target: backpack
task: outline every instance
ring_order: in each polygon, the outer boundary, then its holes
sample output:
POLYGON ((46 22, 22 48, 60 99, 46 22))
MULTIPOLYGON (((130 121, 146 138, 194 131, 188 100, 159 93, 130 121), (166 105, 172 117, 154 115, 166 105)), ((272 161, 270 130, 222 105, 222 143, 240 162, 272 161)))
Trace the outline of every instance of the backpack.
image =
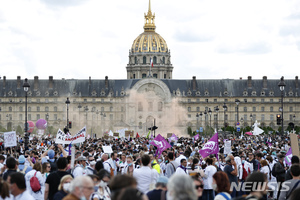
POLYGON ((272 168, 272 173, 271 171, 272 176, 276 177, 277 175, 275 168, 275 167, 277 163, 275 163, 272 168))
POLYGON ((36 171, 33 177, 30 178, 30 185, 33 192, 37 192, 40 191, 41 187, 41 186, 37 177, 36 176, 37 171, 36 171))

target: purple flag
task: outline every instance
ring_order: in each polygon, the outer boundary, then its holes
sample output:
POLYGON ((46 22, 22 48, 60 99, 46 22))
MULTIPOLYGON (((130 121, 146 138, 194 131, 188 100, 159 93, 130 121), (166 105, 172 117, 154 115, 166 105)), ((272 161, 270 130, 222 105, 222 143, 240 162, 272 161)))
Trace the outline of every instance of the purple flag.
POLYGON ((194 136, 194 139, 197 141, 199 138, 199 134, 198 134, 194 136))
POLYGON ((287 165, 290 166, 291 164, 291 159, 293 155, 292 152, 292 148, 290 148, 286 155, 284 160, 287 165))
POLYGON ((272 143, 268 142, 266 142, 270 148, 272 145, 272 143))
POLYGON ((173 135, 169 138, 168 139, 169 142, 173 141, 177 141, 178 140, 177 136, 173 133, 173 135))
POLYGON ((152 144, 154 146, 156 146, 159 152, 159 154, 163 152, 166 149, 171 147, 171 145, 159 134, 160 135, 156 136, 154 140, 149 143, 152 144))
POLYGON ((218 133, 217 133, 206 143, 205 143, 204 147, 200 150, 199 151, 199 152, 202 156, 204 158, 212 154, 218 154, 219 150, 218 139, 218 133))

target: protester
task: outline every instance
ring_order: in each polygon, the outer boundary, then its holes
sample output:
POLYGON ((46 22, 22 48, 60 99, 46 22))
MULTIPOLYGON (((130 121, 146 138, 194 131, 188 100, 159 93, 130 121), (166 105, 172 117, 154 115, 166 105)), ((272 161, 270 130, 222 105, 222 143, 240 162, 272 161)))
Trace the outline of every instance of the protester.
POLYGON ((8 157, 6 160, 6 164, 7 170, 8 171, 4 172, 3 176, 3 180, 6 181, 8 176, 9 176, 9 174, 17 172, 16 167, 17 169, 17 163, 14 157, 8 157))
POLYGON ((56 192, 53 198, 55 200, 62 200, 69 192, 70 184, 73 179, 74 178, 70 175, 66 175, 62 177, 60 183, 58 187, 58 192, 56 192))
POLYGON ((108 185, 110 181, 110 173, 109 173, 104 169, 102 169, 98 174, 99 179, 100 181, 98 185, 97 186, 97 190, 91 195, 91 199, 94 200, 101 200, 105 199, 106 200, 110 200, 111 198, 111 192, 108 186, 108 185))
MULTIPOLYGON (((31 168, 33 167, 25 165, 25 161, 26 159, 24 155, 20 155, 18 160, 19 164, 17 170, 19 172, 20 172, 25 175, 26 174, 33 169, 31 168)), ((27 158, 27 159, 30 163, 31 165, 32 163, 30 157, 27 158)))
POLYGON ((198 199, 194 183, 191 177, 184 174, 174 174, 169 180, 167 186, 168 187, 167 198, 169 200, 196 200, 198 199))
MULTIPOLYGON (((231 185, 232 184, 236 184, 236 185, 238 184, 237 177, 238 173, 237 175, 237 166, 235 160, 234 162, 234 157, 231 155, 230 155, 225 158, 226 164, 224 168, 224 171, 227 175, 229 179, 231 185)), ((234 187, 232 193, 231 191, 231 196, 232 198, 236 197, 237 193, 236 195, 237 192, 235 188, 234 187)))
POLYGON ((185 159, 181 159, 180 163, 181 163, 179 167, 177 167, 175 174, 188 174, 187 167, 187 160, 185 159))
POLYGON ((169 162, 168 163, 166 167, 166 177, 170 178, 172 174, 173 175, 176 171, 176 169, 177 169, 179 165, 174 159, 174 154, 173 152, 169 152, 168 155, 169 162))
POLYGON ((41 173, 41 164, 38 162, 34 164, 33 169, 26 174, 25 177, 27 191, 29 191, 29 192, 36 200, 40 200, 44 198, 45 184, 44 178, 43 177, 41 173), (36 177, 38 180, 40 186, 40 190, 38 191, 33 191, 30 181, 31 181, 32 177, 36 177))
POLYGON ((168 180, 168 178, 163 176, 160 176, 157 180, 157 181, 155 185, 155 189, 151 191, 150 190, 147 194, 149 200, 162 200, 166 199, 166 195, 168 180))
POLYGON ((44 162, 42 165, 42 171, 41 172, 44 179, 44 183, 45 182, 49 174, 50 174, 51 166, 49 162, 44 162))
POLYGON ((278 186, 277 199, 279 198, 282 186, 282 184, 285 180, 285 173, 287 169, 287 167, 285 167, 283 162, 285 157, 283 154, 279 154, 278 157, 278 162, 274 165, 272 170, 272 174, 276 175, 277 184, 280 186, 278 186))
POLYGON ((79 200, 84 199, 88 200, 93 192, 94 190, 93 183, 92 179, 88 176, 77 176, 72 180, 70 185, 69 188, 70 193, 62 199, 65 200, 79 200))
POLYGON ((77 161, 77 163, 74 169, 73 168, 73 173, 72 173, 74 177, 87 175, 86 168, 86 157, 83 156, 79 156, 76 161, 77 161))
POLYGON ((283 183, 284 187, 288 189, 288 190, 282 188, 281 192, 280 190, 280 195, 278 200, 282 200, 289 199, 290 196, 295 189, 300 188, 300 165, 298 164, 293 164, 290 169, 290 172, 292 176, 292 179, 288 180, 284 182, 283 183))
POLYGON ((214 199, 215 194, 212 186, 213 178, 213 176, 217 171, 216 167, 212 165, 213 160, 211 159, 213 158, 207 158, 206 161, 207 167, 205 169, 204 175, 203 177, 204 189, 202 197, 203 200, 209 200, 214 199))
POLYGON ((126 165, 123 170, 123 174, 127 174, 132 176, 133 174, 134 169, 136 168, 136 164, 133 163, 133 159, 132 156, 127 156, 127 158, 126 165))
POLYGON ((35 198, 31 196, 29 192, 26 189, 26 185, 25 181, 24 174, 23 174, 19 172, 14 172, 16 173, 10 173, 7 178, 7 181, 9 185, 9 189, 10 193, 14 196, 14 199, 18 200, 22 199, 23 200, 35 200, 35 198))
MULTIPOLYGON (((300 164, 300 161, 298 156, 294 155, 293 155, 291 159, 291 165, 296 164, 300 164)), ((291 169, 288 169, 286 172, 285 179, 286 181, 292 179, 293 178, 291 174, 291 169)))
POLYGON ((0 200, 12 200, 13 198, 14 197, 10 194, 9 190, 9 186, 8 183, 1 178, 0 179, 0 200))
POLYGON ((193 182, 194 180, 195 187, 197 194, 198 200, 202 200, 203 190, 204 186, 202 181, 200 179, 198 175, 194 176, 192 176, 193 182))
POLYGON ((230 190, 230 183, 227 175, 225 172, 219 171, 220 172, 216 172, 213 176, 213 181, 212 186, 215 192, 216 191, 218 193, 215 197, 214 200, 229 200, 231 199, 230 190))

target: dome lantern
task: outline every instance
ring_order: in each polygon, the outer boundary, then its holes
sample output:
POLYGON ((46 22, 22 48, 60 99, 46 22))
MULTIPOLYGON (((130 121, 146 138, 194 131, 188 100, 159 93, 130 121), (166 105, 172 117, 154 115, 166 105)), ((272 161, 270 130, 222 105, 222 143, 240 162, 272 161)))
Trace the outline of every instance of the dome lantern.
POLYGON ((156 26, 155 25, 154 18, 155 20, 155 14, 156 13, 152 14, 151 7, 151 0, 149 0, 149 5, 147 15, 146 13, 144 14, 145 20, 144 31, 155 31, 156 26))

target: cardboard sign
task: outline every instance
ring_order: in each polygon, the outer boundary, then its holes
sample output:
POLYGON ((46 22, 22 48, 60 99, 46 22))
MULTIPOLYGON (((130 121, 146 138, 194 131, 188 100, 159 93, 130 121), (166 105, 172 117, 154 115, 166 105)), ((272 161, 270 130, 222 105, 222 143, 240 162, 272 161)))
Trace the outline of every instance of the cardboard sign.
POLYGON ((4 135, 4 146, 6 147, 10 147, 17 146, 17 141, 16 132, 14 131, 10 132, 5 132, 4 135))
POLYGON ((109 153, 107 154, 113 153, 113 151, 111 147, 112 146, 102 146, 104 153, 109 153))
POLYGON ((107 140, 109 139, 109 136, 106 134, 102 137, 107 140))
POLYGON ((300 145, 298 141, 298 136, 296 134, 292 133, 290 135, 291 144, 292 152, 293 155, 297 155, 299 158, 300 154, 299 149, 300 149, 300 145))
POLYGON ((231 153, 231 140, 226 140, 228 141, 224 141, 224 154, 225 154, 227 155, 231 153))
POLYGON ((119 137, 119 133, 113 133, 114 138, 115 137, 119 137))
POLYGON ((129 135, 132 137, 133 137, 134 131, 125 131, 125 135, 126 139, 129 135))

